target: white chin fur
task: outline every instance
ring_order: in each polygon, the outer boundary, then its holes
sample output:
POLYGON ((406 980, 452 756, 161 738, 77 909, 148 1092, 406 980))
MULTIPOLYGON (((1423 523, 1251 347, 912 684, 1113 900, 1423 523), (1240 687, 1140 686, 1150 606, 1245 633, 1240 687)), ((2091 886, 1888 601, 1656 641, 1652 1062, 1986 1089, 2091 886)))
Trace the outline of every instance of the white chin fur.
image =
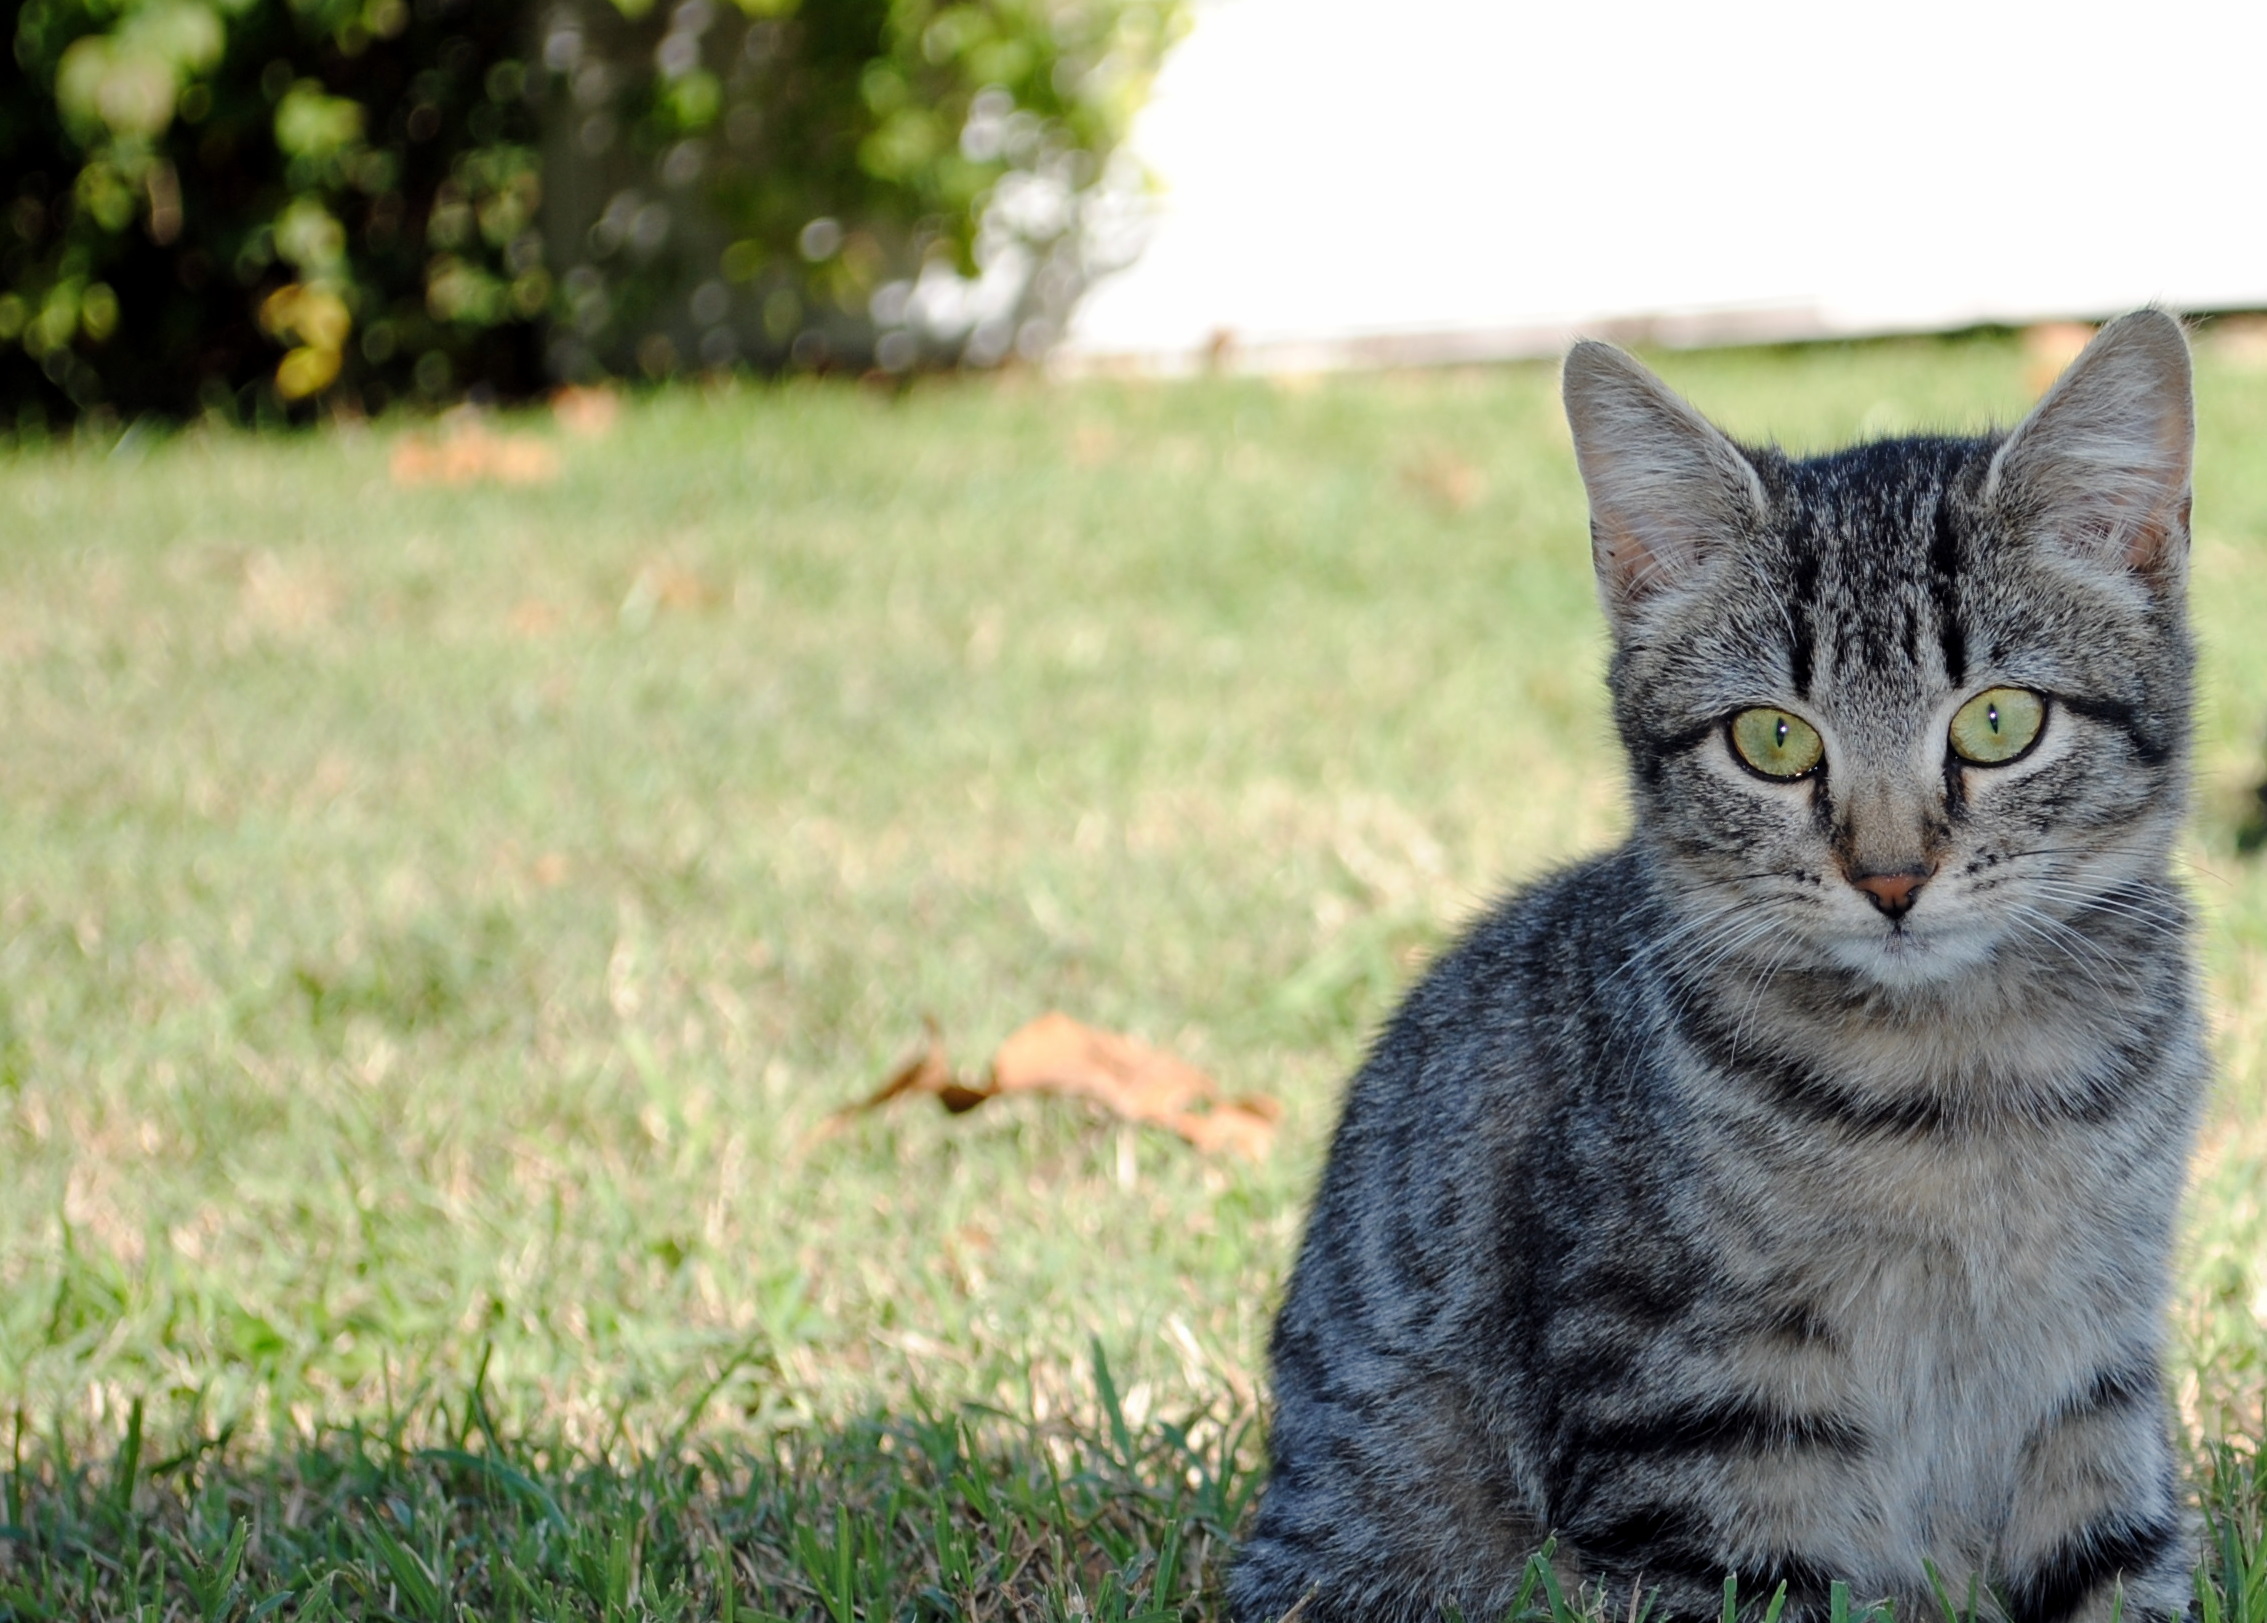
POLYGON ((1886 987, 1911 987, 1941 982, 1989 961, 1994 943, 1985 931, 1952 927, 1909 927, 1899 930, 1884 926, 1829 941, 1825 951, 1835 965, 1886 987))

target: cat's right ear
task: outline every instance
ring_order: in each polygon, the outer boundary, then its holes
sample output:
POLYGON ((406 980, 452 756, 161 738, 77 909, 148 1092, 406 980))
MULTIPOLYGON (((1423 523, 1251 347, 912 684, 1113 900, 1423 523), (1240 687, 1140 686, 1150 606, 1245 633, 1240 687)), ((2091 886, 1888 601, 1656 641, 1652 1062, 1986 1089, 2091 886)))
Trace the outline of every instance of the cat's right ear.
POLYGON ((1590 500, 1594 563, 1601 597, 1617 638, 1630 628, 1647 602, 1690 581, 1725 543, 1758 525, 1767 509, 1767 498, 1754 467, 1731 441, 1636 360, 1608 344, 1584 340, 1573 347, 1564 365, 1563 392, 1577 460, 1590 500))

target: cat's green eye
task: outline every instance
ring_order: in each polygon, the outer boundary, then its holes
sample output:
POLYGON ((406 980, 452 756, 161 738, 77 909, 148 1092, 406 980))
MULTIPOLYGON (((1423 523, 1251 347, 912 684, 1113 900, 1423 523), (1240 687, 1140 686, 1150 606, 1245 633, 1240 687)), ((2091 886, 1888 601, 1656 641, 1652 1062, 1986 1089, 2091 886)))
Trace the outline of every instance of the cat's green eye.
POLYGON ((1949 726, 1949 739, 1955 755, 1968 762, 1983 765, 2006 764, 2024 754, 2039 736, 2045 717, 2045 702, 2039 694, 2018 688, 1997 687, 1976 695, 1957 711, 1949 726))
POLYGON ((1729 721, 1729 738, 1736 753, 1748 767, 1766 777, 1789 781, 1813 772, 1823 758, 1824 747, 1818 731, 1800 718, 1777 708, 1759 707, 1740 711, 1729 721))

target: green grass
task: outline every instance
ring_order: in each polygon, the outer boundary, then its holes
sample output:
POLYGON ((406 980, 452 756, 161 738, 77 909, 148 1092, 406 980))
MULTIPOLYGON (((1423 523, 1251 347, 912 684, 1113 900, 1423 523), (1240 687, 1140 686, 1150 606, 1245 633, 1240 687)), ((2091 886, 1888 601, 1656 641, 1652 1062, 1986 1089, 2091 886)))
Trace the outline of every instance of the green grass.
MULTIPOLYGON (((536 488, 396 489, 386 475, 395 431, 18 450, 0 467, 0 1448, 0 1617, 653 1617, 1014 1623, 1214 1614, 1225 1547, 1253 1493, 1265 1329, 1345 1070, 1411 970, 1493 889, 1614 838, 1623 818, 1576 482, 1545 367, 1272 384, 678 391, 637 403, 603 441, 560 440, 562 475, 536 488), (957 1119, 914 1104, 821 1132, 937 1019, 965 1064, 1049 1006, 1145 1036, 1286 1107, 1276 1155, 1247 1167, 1049 1100, 1002 1101, 957 1119)), ((2193 860, 2224 1086, 2199 1166, 2179 1312, 2218 1623, 2267 1623, 2260 1447, 2267 1374, 2267 867, 2238 851, 2267 710, 2266 378, 2205 347, 2196 566, 2207 695, 2193 860)), ((1664 371, 1736 430, 1803 443, 2016 414, 2031 388, 2012 342, 1974 340, 1665 357, 1664 371)))

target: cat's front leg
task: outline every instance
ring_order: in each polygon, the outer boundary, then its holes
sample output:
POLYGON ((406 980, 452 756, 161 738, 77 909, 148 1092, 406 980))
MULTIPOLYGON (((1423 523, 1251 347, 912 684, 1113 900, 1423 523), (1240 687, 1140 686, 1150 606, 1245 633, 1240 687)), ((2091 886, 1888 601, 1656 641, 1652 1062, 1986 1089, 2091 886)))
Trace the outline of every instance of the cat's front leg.
POLYGON ((2188 1615, 2193 1595, 2193 1550, 2184 1521, 2160 1385, 2154 1371, 2109 1370, 2097 1377, 2085 1395, 2045 1422, 2026 1447, 2014 1510, 1996 1564, 2011 1623, 2109 1623, 2113 1617, 2155 1623, 2188 1615))

